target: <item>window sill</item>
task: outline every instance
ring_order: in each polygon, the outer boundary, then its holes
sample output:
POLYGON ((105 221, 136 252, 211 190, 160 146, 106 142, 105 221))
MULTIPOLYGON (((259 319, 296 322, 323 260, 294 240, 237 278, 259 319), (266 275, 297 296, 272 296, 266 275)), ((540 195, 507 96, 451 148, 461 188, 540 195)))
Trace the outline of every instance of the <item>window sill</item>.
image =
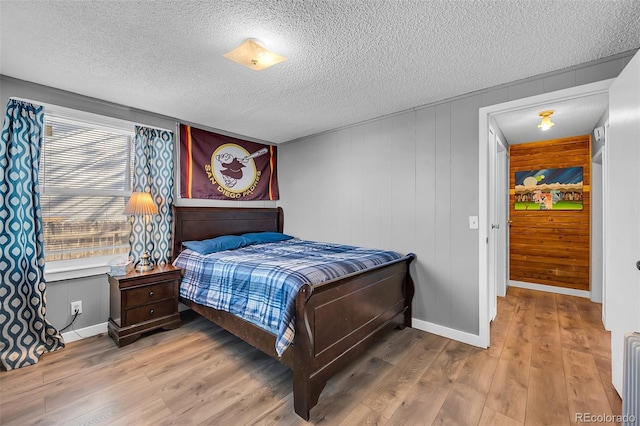
POLYGON ((45 264, 45 279, 47 283, 52 282, 92 276, 106 274, 110 269, 107 263, 113 259, 114 255, 77 259, 49 262, 45 264))

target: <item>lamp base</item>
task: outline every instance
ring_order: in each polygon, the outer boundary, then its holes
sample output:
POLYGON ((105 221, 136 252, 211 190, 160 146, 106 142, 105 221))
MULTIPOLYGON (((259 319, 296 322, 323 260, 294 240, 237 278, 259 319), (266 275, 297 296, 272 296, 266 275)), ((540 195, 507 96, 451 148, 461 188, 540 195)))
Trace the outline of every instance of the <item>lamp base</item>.
POLYGON ((145 251, 140 257, 140 259, 136 265, 135 269, 140 272, 144 272, 152 270, 154 266, 151 262, 149 253, 145 251))

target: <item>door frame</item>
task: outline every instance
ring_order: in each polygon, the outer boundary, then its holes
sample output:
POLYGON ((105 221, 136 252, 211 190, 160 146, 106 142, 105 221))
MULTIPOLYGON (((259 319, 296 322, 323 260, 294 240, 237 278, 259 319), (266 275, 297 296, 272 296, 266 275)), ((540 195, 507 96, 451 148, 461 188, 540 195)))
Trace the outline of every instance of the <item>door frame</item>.
POLYGON ((491 223, 489 216, 489 203, 496 203, 494 199, 489 199, 489 174, 488 142, 490 115, 496 114, 538 106, 554 101, 578 98, 603 93, 608 93, 609 88, 615 79, 610 79, 543 94, 484 107, 479 109, 479 234, 478 242, 479 250, 479 339, 482 347, 490 347, 490 312, 489 269, 489 235, 491 223))
POLYGON ((505 237, 507 229, 508 199, 508 147, 502 139, 502 134, 495 120, 490 120, 488 145, 489 167, 488 171, 489 185, 489 199, 493 199, 494 203, 489 205, 489 220, 491 224, 490 240, 489 247, 493 242, 493 249, 489 251, 488 270, 489 290, 489 298, 490 320, 494 320, 497 314, 497 296, 506 296, 508 257, 506 248, 508 243, 505 237))
POLYGON ((607 255, 607 223, 609 199, 609 192, 608 187, 609 179, 608 175, 609 171, 609 156, 608 152, 609 146, 608 140, 609 126, 609 120, 607 119, 604 124, 604 144, 602 147, 602 189, 602 201, 603 205, 602 212, 602 252, 603 256, 602 267, 602 320, 605 330, 610 331, 610 329, 607 325, 607 305, 606 301, 607 287, 607 282, 606 277, 607 273, 606 262, 605 260, 607 255))
POLYGON ((488 162, 488 176, 489 186, 488 190, 489 194, 488 199, 493 200, 488 207, 489 215, 488 219, 491 229, 488 235, 489 239, 487 243, 488 251, 487 272, 489 285, 488 287, 489 309, 489 321, 493 321, 497 313, 497 283, 496 279, 498 264, 496 237, 497 237, 494 226, 496 226, 497 202, 497 181, 498 177, 497 168, 497 135, 491 123, 489 123, 489 131, 487 148, 488 162))
POLYGON ((499 263, 496 278, 497 296, 502 297, 506 296, 507 285, 509 273, 509 174, 509 154, 508 145, 501 140, 500 136, 496 133, 497 151, 497 167, 496 172, 498 175, 496 179, 501 190, 497 193, 500 198, 495 200, 498 213, 498 221, 502 227, 498 231, 497 242, 498 246, 496 251, 498 258, 501 263, 499 263))

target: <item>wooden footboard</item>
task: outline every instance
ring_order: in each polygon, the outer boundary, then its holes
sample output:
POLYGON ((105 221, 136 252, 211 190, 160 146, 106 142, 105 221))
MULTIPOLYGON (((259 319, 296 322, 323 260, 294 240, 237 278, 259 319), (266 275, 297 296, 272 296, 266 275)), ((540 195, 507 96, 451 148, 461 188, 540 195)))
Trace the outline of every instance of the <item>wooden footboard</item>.
POLYGON ((296 302, 296 333, 293 346, 294 404, 296 413, 306 420, 310 418, 310 410, 317 402, 327 380, 369 348, 383 333, 396 326, 403 327, 411 325, 411 303, 414 292, 414 285, 409 273, 409 266, 416 256, 411 254, 396 262, 314 286, 304 286, 299 292, 296 302))

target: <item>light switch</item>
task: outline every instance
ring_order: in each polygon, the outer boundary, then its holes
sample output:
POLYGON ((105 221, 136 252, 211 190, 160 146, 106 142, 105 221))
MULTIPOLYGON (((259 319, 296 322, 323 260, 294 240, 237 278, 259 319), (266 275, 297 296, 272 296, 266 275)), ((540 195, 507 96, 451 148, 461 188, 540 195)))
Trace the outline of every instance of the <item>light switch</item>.
POLYGON ((469 216, 469 229, 477 229, 479 228, 478 223, 478 216, 469 216))

